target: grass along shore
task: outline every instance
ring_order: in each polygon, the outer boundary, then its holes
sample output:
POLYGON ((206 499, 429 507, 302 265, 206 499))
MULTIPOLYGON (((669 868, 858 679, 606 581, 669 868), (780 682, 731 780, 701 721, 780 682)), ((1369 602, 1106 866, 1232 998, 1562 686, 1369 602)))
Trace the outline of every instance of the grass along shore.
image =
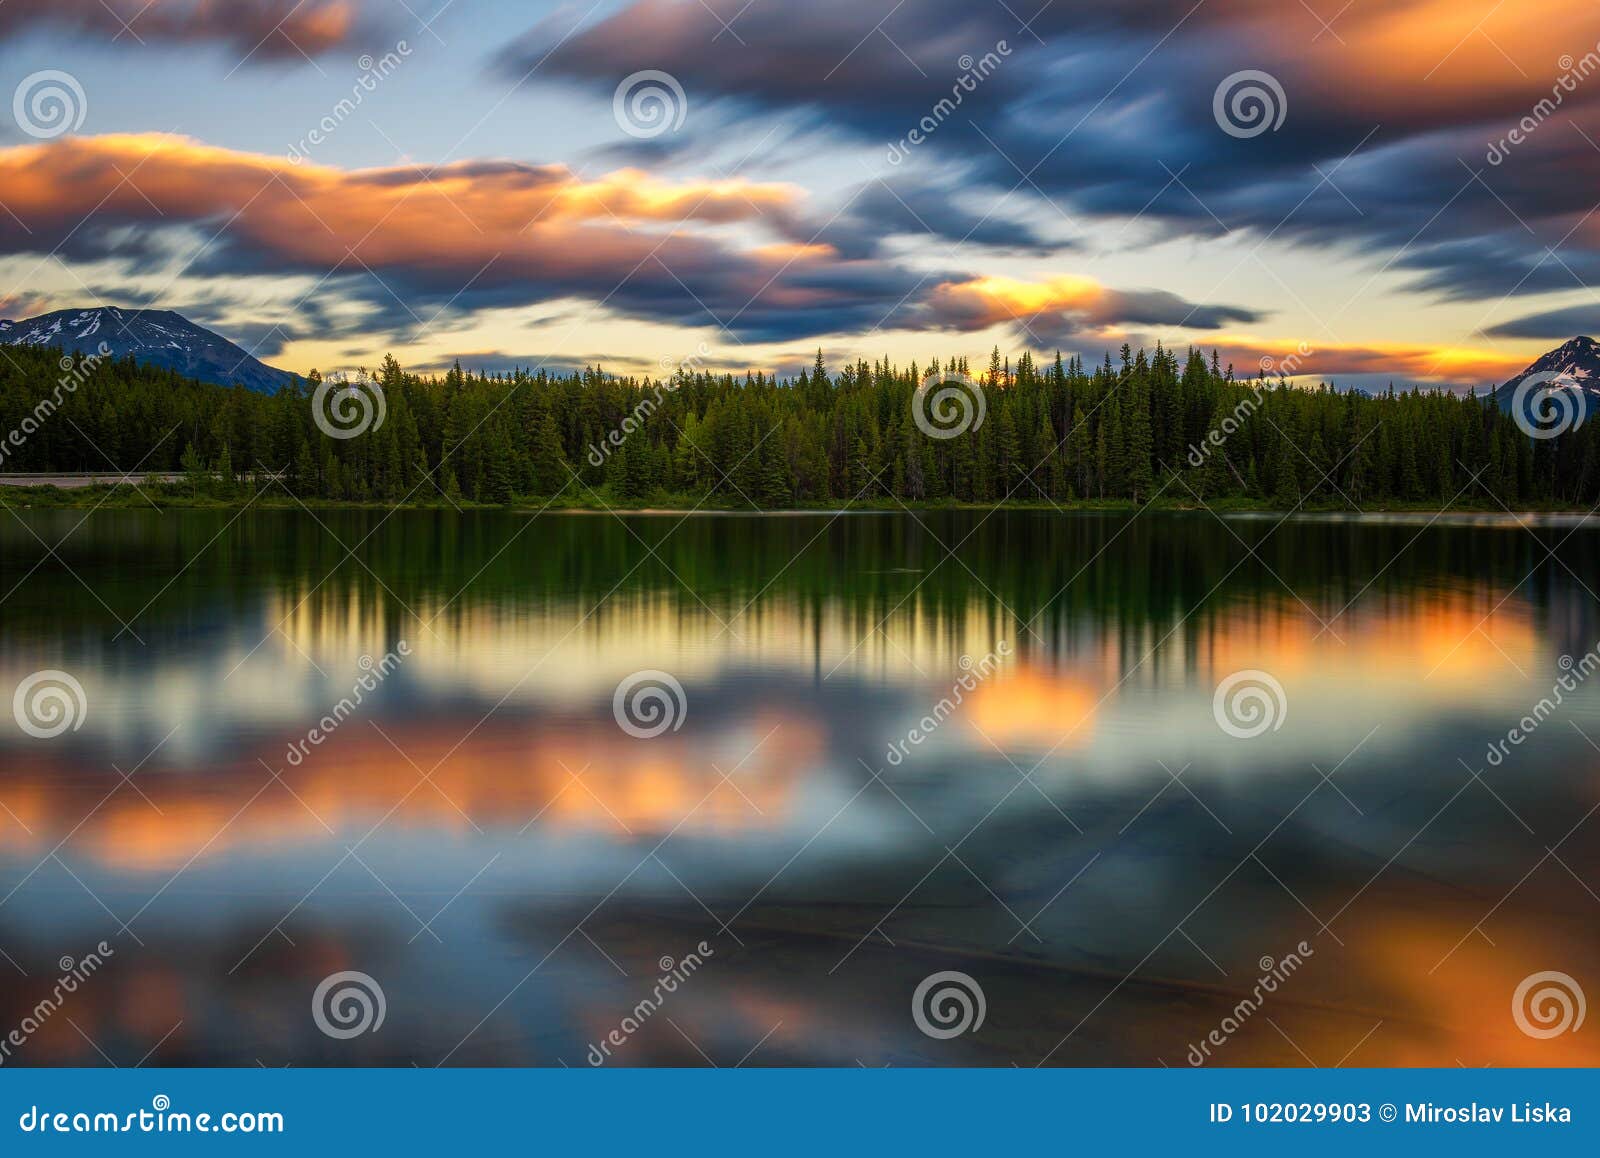
POLYGON ((236 510, 246 507, 273 510, 434 510, 636 514, 682 512, 769 514, 967 510, 997 510, 1080 512, 1187 511, 1378 514, 1423 513, 1509 514, 1589 513, 1589 507, 1559 504, 1521 506, 1513 512, 1498 504, 1462 501, 1441 508, 1438 504, 1379 501, 1356 508, 1341 498, 1319 499, 1288 509, 1267 499, 1229 496, 1202 503, 1186 494, 1178 498, 1163 495, 1148 503, 1125 499, 1005 500, 998 502, 916 501, 882 497, 843 502, 828 500, 764 509, 735 496, 652 495, 646 503, 617 499, 607 487, 572 490, 552 499, 538 496, 517 497, 504 504, 449 499, 435 490, 431 499, 420 496, 408 501, 299 498, 274 485, 258 493, 241 484, 232 495, 200 493, 189 482, 148 482, 139 484, 95 484, 69 487, 0 485, 0 506, 12 509, 165 509, 236 510))

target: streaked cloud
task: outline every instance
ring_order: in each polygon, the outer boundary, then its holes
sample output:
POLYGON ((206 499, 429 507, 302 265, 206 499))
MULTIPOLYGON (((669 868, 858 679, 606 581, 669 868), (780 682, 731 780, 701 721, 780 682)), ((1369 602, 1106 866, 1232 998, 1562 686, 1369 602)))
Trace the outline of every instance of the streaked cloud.
POLYGON ((575 298, 624 316, 694 327, 720 326, 741 341, 767 341, 886 328, 975 330, 1016 317, 1015 301, 1040 323, 1049 311, 1057 332, 1129 322, 1206 328, 1256 316, 1242 308, 1197 306, 1165 293, 1121 293, 1068 277, 1049 283, 1039 298, 1020 283, 959 273, 921 273, 884 256, 844 252, 818 237, 807 195, 799 186, 741 180, 674 181, 633 169, 585 179, 563 166, 476 160, 435 167, 401 166, 352 171, 225 149, 167 134, 76 137, 0 150, 0 178, 13 219, 0 218, 0 246, 10 253, 41 253, 63 246, 81 260, 120 258, 147 265, 162 254, 161 235, 185 228, 206 243, 179 259, 179 273, 192 277, 315 276, 322 294, 350 293, 372 306, 367 325, 402 334, 445 309, 461 314, 575 298))
POLYGON ((254 57, 269 58, 316 56, 347 43, 364 18, 362 5, 353 0, 46 0, 9 0, 0 6, 0 33, 10 35, 34 29, 79 33, 87 39, 119 42, 131 49, 150 43, 218 43, 254 57))
POLYGON ((1595 49, 1600 32, 1590 8, 1567 0, 1540 0, 1484 11, 1447 0, 1361 0, 1325 14, 1266 0, 1140 0, 1112 5, 1048 5, 1017 18, 1002 5, 974 5, 961 0, 813 0, 800 21, 785 7, 726 0, 635 0, 598 21, 575 29, 570 14, 551 17, 501 53, 502 68, 518 72, 541 60, 541 73, 604 92, 633 68, 655 67, 673 73, 713 121, 753 112, 819 125, 871 145, 898 140, 949 92, 961 60, 1007 40, 1011 53, 903 165, 962 175, 966 188, 1016 202, 1050 202, 1076 218, 1139 220, 1154 235, 1212 239, 1231 231, 1391 258, 1420 293, 1449 301, 1566 290, 1595 275, 1600 226, 1579 223, 1600 184, 1600 149, 1573 128, 1600 111, 1600 81, 1558 86, 1561 71, 1595 49), (1239 140, 1218 129, 1211 102, 1220 80, 1244 68, 1268 72, 1282 85, 1288 104, 1283 130, 1239 140), (1488 164, 1488 148, 1558 89, 1560 110, 1498 167, 1488 164), (1561 241, 1566 265, 1539 260, 1561 241))
POLYGON ((1372 386, 1385 377, 1399 388, 1418 381, 1445 384, 1498 384, 1526 368, 1527 356, 1463 347, 1400 343, 1320 343, 1298 339, 1273 341, 1227 335, 1204 339, 1204 349, 1216 348, 1224 365, 1231 363, 1238 377, 1253 377, 1264 368, 1271 377, 1281 371, 1297 381, 1359 377, 1372 386))
POLYGON ((1592 336, 1600 332, 1600 304, 1591 303, 1554 309, 1528 315, 1488 328, 1484 333, 1494 338, 1561 340, 1580 335, 1592 336))
POLYGON ((1168 291, 1150 290, 1128 292, 1111 290, 1089 277, 1064 275, 1041 282, 1026 282, 1004 276, 988 276, 940 284, 933 290, 928 303, 929 312, 949 329, 978 331, 1000 323, 1016 322, 1026 334, 1034 335, 1036 345, 1062 344, 1088 333, 1100 337, 1113 328, 1128 324, 1213 330, 1231 322, 1253 322, 1263 316, 1253 310, 1228 306, 1205 306, 1191 303, 1168 291))
POLYGON ((375 0, 4 0, 0 34, 31 47, 30 34, 106 49, 86 82, 97 129, 118 125, 191 130, 209 140, 140 134, 67 138, 0 152, 1 258, 17 277, 0 291, 35 307, 76 305, 81 294, 188 309, 271 350, 324 362, 409 346, 430 363, 457 349, 509 364, 523 348, 565 358, 617 343, 617 366, 714 335, 731 363, 768 364, 820 343, 843 356, 920 353, 924 333, 1098 354, 1119 343, 1203 341, 1273 356, 1272 331, 1340 334, 1304 372, 1495 381, 1532 346, 1600 328, 1576 295, 1600 278, 1600 133, 1600 25, 1578 0, 1461 6, 1453 0, 1361 0, 1325 11, 1267 0, 1131 0, 1113 5, 1031 4, 1028 9, 959 0, 809 0, 803 5, 720 0, 621 0, 598 9, 490 1, 399 6, 375 0), (289 78, 273 69, 233 69, 222 83, 225 122, 163 96, 172 46, 207 48, 223 64, 378 50, 402 34, 427 47, 303 165, 253 152, 350 96, 336 56, 289 78), (668 71, 688 96, 684 130, 641 142, 612 123, 616 85, 639 70, 668 71), (1271 75, 1287 102, 1282 127, 1240 140, 1217 125, 1212 99, 1222 79, 1247 69, 1271 75), (155 115, 124 115, 148 93, 155 115))

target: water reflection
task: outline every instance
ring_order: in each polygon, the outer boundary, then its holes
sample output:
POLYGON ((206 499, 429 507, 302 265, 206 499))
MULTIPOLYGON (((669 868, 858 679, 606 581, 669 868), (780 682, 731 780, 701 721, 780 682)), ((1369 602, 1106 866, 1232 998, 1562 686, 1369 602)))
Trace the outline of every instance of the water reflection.
POLYGON ((1307 942, 1307 967, 1213 1054, 1219 1064, 1596 1064, 1582 1035, 1539 1041, 1516 1030, 1510 994, 1528 973, 1559 968, 1600 991, 1593 935, 1600 842, 1584 822, 1596 805, 1600 695, 1584 687, 1500 769, 1482 755, 1595 640, 1596 537, 1574 527, 1245 519, 968 514, 757 519, 382 515, 194 514, 25 514, 56 556, 15 523, 0 532, 9 597, 0 606, 0 687, 47 666, 73 671, 91 704, 81 729, 47 743, 0 722, 0 941, 17 981, 0 995, 0 1020, 23 1018, 60 957, 110 938, 115 962, 74 1000, 72 1024, 43 1025, 11 1064, 167 1062, 576 1064, 648 991, 661 962, 707 942, 709 964, 615 1054, 615 1063, 1180 1064, 1273 960, 1307 942), (334 1042, 308 1016, 311 989, 338 968, 378 976, 390 1002, 382 1034, 334 1042), (947 1041, 924 1037, 909 1016, 911 990, 940 968, 979 977, 990 1005, 983 1032, 947 1041), (613 688, 642 667, 671 671, 687 694, 684 726, 650 741, 627 736, 612 717, 613 688), (1287 696, 1283 726, 1249 742, 1227 735, 1212 717, 1216 682, 1241 668, 1271 672, 1287 696), (301 763, 285 755, 401 639, 411 652, 301 763), (898 764, 884 752, 930 716, 977 657, 1009 651, 898 764))

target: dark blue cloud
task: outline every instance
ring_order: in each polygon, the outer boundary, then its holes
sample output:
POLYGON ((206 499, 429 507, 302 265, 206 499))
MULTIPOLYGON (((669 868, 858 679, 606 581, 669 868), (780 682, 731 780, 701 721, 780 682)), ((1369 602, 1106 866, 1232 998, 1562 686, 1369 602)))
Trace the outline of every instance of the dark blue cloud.
POLYGON ((1486 335, 1496 338, 1553 340, 1600 333, 1600 305, 1590 304, 1550 310, 1521 317, 1484 330, 1486 335))
POLYGON ((119 43, 130 50, 161 43, 225 45, 240 57, 258 61, 283 60, 302 61, 347 45, 359 35, 388 22, 378 5, 354 0, 114 0, 10 0, 0 5, 0 34, 10 36, 35 29, 76 33, 98 45, 119 43))
MULTIPOLYGON (((918 168, 974 192, 1026 204, 1049 200, 1070 217, 1139 219, 1155 234, 1212 237, 1232 230, 1307 245, 1363 250, 1416 275, 1414 289, 1441 298, 1481 298, 1545 292, 1572 284, 1558 263, 1537 264, 1549 246, 1586 279, 1597 231, 1568 232, 1600 188, 1600 151, 1573 127, 1600 104, 1600 86, 1564 94, 1558 111, 1493 166, 1490 148, 1551 92, 1556 51, 1534 57, 1585 23, 1540 4, 1492 31, 1524 58, 1462 77, 1449 71, 1484 44, 1459 45, 1461 32, 1428 0, 1349 5, 1328 28, 1301 7, 1262 0, 1137 0, 1113 4, 1025 3, 1019 6, 951 0, 809 0, 802 15, 785 5, 721 0, 637 0, 585 27, 546 22, 498 54, 500 68, 518 76, 539 61, 539 74, 606 96, 630 72, 655 68, 675 75, 689 96, 691 114, 719 126, 754 112, 885 148, 924 130, 895 180, 918 168), (1267 73, 1284 95, 1282 128, 1254 135, 1230 134, 1219 123, 1214 98, 1223 79, 1247 69, 1267 73), (962 86, 986 52, 999 61, 980 81, 962 86)), ((927 215, 924 231, 943 238, 956 231, 927 215)), ((1593 21, 1567 48, 1595 43, 1593 21)))

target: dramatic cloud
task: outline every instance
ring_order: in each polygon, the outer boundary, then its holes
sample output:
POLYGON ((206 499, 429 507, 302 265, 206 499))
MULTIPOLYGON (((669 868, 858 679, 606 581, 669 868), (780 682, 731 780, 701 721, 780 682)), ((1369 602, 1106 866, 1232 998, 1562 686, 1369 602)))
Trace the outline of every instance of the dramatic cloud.
POLYGON ((0 320, 19 320, 48 311, 49 307, 45 299, 33 295, 21 294, 0 295, 0 320))
MULTIPOLYGON (((1263 370, 1270 378, 1281 374, 1297 380, 1329 380, 1343 376, 1386 379, 1400 386, 1419 381, 1450 384, 1473 385, 1501 382, 1524 369, 1529 359, 1464 348, 1396 343, 1332 344, 1303 341, 1264 342, 1259 339, 1220 335, 1214 343, 1224 364, 1231 364, 1240 377, 1254 377, 1263 370)), ((1209 350, 1213 342, 1208 338, 1203 345, 1209 350)))
POLYGON ((1048 240, 1033 227, 992 209, 987 214, 964 208, 958 201, 962 189, 925 182, 878 180, 862 186, 848 196, 843 211, 826 224, 818 237, 842 251, 864 256, 875 252, 885 237, 921 235, 937 238, 953 251, 956 246, 968 243, 1004 250, 1043 254, 1075 247, 1077 242, 1048 240))
POLYGON ((628 317, 689 326, 720 326, 740 341, 765 341, 896 328, 973 330, 1027 313, 1061 325, 1107 327, 1126 321, 1204 328, 1256 316, 1238 308, 1194 306, 1168 294, 1122 293, 1064 278, 1034 302, 1017 283, 915 271, 883 257, 858 256, 814 240, 804 193, 794 186, 744 181, 672 182, 632 169, 584 180, 566 168, 485 161, 349 171, 208 146, 184 138, 155 134, 78 137, 0 150, 0 181, 11 216, 0 216, 0 250, 13 254, 63 251, 83 260, 114 258, 170 263, 186 237, 196 248, 181 258, 179 274, 218 278, 260 275, 316 277, 318 295, 356 294, 371 308, 366 323, 395 334, 431 327, 438 316, 574 299, 628 317))
POLYGON ((1463 5, 1453 0, 1360 0, 1324 13, 1271 0, 1141 0, 1103 5, 1050 4, 1016 9, 961 0, 810 0, 800 21, 783 5, 726 0, 636 0, 595 23, 574 30, 571 16, 553 17, 500 54, 502 69, 519 76, 540 61, 539 78, 562 78, 608 95, 621 77, 641 68, 665 69, 681 82, 704 125, 718 126, 752 110, 838 131, 887 148, 921 124, 926 139, 908 151, 899 173, 921 166, 963 173, 968 188, 1026 203, 1048 198, 1070 214, 1139 219, 1156 233, 1211 237, 1228 231, 1369 253, 1415 275, 1414 288, 1440 298, 1486 298, 1551 291, 1593 276, 1600 226, 1583 218, 1600 183, 1600 150, 1575 127, 1600 111, 1600 62, 1593 8, 1566 0, 1527 0, 1515 6, 1463 5), (1223 79, 1245 70, 1264 72, 1281 90, 1282 128, 1253 134, 1249 122, 1220 126, 1213 101, 1223 79), (987 54, 999 62, 974 81, 970 65, 987 54), (1555 246, 1571 272, 1543 256, 1555 246))
POLYGON ((469 373, 493 373, 510 374, 519 370, 536 372, 541 370, 554 374, 568 374, 599 366, 607 373, 625 376, 661 378, 672 374, 671 365, 664 367, 659 360, 600 354, 566 354, 510 353, 498 350, 486 350, 445 354, 419 363, 408 363, 406 369, 420 374, 443 374, 458 363, 469 373))
POLYGON ((1589 304, 1551 310, 1526 316, 1489 328, 1484 333, 1495 338, 1554 340, 1563 341, 1574 336, 1600 334, 1600 305, 1589 304))
POLYGON ((1084 334, 1103 336, 1111 329, 1127 324, 1212 330, 1231 322, 1254 322, 1261 316, 1254 311, 1233 307, 1198 306, 1165 291, 1124 292, 1112 290, 1087 277, 1058 277, 1042 283, 1028 283, 1005 277, 985 277, 939 285, 930 295, 926 308, 939 325, 955 330, 977 331, 999 323, 1014 322, 1036 338, 1032 345, 1063 345, 1084 334))
POLYGON ((9 0, 0 6, 0 34, 11 35, 34 28, 70 31, 135 47, 143 43, 176 42, 215 42, 255 57, 315 56, 347 43, 361 20, 361 6, 352 0, 84 0, 9 0))

